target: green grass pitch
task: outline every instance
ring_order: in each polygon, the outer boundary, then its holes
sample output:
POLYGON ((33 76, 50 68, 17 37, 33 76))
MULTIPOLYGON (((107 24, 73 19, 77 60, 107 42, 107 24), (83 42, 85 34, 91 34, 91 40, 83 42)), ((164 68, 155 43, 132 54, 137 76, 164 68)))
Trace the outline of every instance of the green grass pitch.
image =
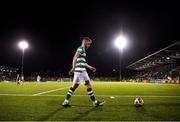
POLYGON ((0 83, 0 121, 6 120, 7 121, 12 120, 21 121, 19 120, 27 121, 25 120, 34 121, 82 121, 108 121, 131 120, 168 120, 180 120, 180 84, 162 84, 140 83, 101 82, 94 82, 92 83, 95 94, 97 99, 106 101, 105 105, 101 107, 93 107, 92 103, 86 93, 86 88, 82 85, 77 89, 72 97, 71 102, 71 107, 67 108, 62 107, 61 104, 63 101, 68 89, 72 83, 69 82, 67 83, 49 82, 45 83, 27 83, 27 82, 22 85, 17 85, 14 83, 0 83), (137 108, 133 105, 133 101, 137 96, 141 96, 145 102, 145 106, 137 108), (116 97, 113 99, 109 98, 112 96, 116 97))

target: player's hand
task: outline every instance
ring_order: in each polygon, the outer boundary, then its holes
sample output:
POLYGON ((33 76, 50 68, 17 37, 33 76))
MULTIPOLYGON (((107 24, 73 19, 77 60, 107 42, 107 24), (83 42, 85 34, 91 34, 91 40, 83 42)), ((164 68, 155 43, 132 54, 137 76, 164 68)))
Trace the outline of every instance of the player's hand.
POLYGON ((70 76, 73 75, 75 68, 73 68, 69 71, 68 75, 69 74, 70 76))
POLYGON ((96 68, 95 67, 91 67, 91 70, 94 72, 96 72, 96 68))

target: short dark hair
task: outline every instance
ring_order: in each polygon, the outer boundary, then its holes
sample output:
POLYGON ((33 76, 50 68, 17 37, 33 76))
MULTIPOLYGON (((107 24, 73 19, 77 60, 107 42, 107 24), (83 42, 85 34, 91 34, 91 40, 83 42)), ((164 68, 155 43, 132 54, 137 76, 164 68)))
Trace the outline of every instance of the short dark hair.
POLYGON ((92 42, 92 40, 88 37, 83 37, 83 40, 86 40, 92 42))

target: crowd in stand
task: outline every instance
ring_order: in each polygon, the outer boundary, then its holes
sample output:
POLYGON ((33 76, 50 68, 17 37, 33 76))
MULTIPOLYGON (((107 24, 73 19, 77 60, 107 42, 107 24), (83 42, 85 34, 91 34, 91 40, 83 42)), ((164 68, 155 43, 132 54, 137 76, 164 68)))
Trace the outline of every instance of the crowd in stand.
POLYGON ((19 69, 7 66, 0 66, 0 81, 11 81, 16 79, 17 70, 19 69))
MULTIPOLYGON (((168 65, 167 65, 156 67, 149 68, 141 71, 137 71, 139 72, 134 76, 128 79, 137 80, 135 81, 152 80, 159 79, 176 80, 180 80, 180 66, 174 65, 175 64, 170 64, 168 65)), ((72 81, 72 78, 68 77, 64 77, 59 75, 59 76, 53 75, 55 76, 41 75, 36 73, 36 75, 27 76, 25 77, 25 81, 57 81, 61 82, 68 81, 72 81)), ((0 81, 16 81, 17 79, 17 69, 15 68, 4 66, 0 66, 0 81)), ((92 80, 97 81, 116 81, 117 79, 117 77, 102 77, 94 76, 96 77, 91 77, 92 80)))
POLYGON ((180 80, 180 66, 175 66, 171 64, 172 65, 168 65, 156 67, 146 69, 142 71, 140 71, 137 73, 138 74, 134 76, 133 79, 140 80, 145 80, 160 79, 166 79, 170 80, 172 79, 176 80, 180 80))

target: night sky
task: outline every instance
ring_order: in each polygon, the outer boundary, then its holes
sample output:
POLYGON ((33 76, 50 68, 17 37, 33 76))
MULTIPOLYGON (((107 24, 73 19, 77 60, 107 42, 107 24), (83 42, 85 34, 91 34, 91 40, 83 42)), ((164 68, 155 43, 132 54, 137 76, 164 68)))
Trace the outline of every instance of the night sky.
POLYGON ((87 62, 97 68, 97 73, 101 73, 105 76, 111 73, 113 69, 118 69, 119 59, 119 51, 114 47, 113 42, 117 35, 120 34, 121 29, 123 29, 123 33, 128 38, 129 44, 123 53, 123 65, 124 69, 128 65, 150 54, 179 40, 180 24, 180 8, 178 3, 162 2, 163 3, 153 2, 148 2, 144 3, 140 2, 124 2, 86 1, 82 2, 72 1, 61 2, 59 1, 39 2, 25 1, 27 2, 8 1, 8 2, 0 4, 0 65, 5 65, 20 68, 21 62, 21 50, 17 48, 18 41, 24 39, 29 42, 30 46, 25 53, 25 64, 24 66, 26 74, 34 74, 38 72, 47 71, 47 70, 66 75, 71 68, 72 58, 78 46, 80 46, 82 37, 87 36, 93 40, 93 44, 87 52, 87 62))

